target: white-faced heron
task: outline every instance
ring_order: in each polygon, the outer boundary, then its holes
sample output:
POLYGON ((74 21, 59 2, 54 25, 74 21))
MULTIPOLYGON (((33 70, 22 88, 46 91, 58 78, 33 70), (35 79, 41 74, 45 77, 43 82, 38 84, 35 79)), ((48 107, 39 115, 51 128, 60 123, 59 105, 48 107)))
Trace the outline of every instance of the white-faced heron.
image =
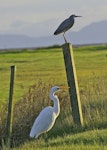
POLYGON ((62 22, 54 33, 54 35, 59 35, 57 34, 63 33, 63 36, 66 43, 67 43, 67 41, 65 37, 65 32, 69 30, 73 25, 75 20, 73 19, 76 17, 80 17, 82 16, 71 15, 71 16, 62 22))

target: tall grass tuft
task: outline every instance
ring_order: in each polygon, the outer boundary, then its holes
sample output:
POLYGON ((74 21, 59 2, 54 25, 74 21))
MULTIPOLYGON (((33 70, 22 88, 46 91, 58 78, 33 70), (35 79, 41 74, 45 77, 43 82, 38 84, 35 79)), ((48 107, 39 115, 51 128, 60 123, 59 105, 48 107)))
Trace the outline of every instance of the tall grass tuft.
POLYGON ((86 86, 85 84, 83 90, 80 90, 81 101, 82 103, 83 116, 86 128, 106 128, 107 126, 107 108, 106 110, 107 106, 107 80, 103 80, 102 78, 98 77, 94 77, 94 79, 89 79, 89 82, 88 80, 86 86))
MULTIPOLYGON (((53 102, 50 100, 49 95, 50 90, 53 85, 45 83, 41 81, 39 81, 37 85, 34 85, 30 86, 28 91, 23 97, 16 105, 15 103, 14 110, 13 128, 12 140, 12 144, 18 145, 29 139, 29 136, 30 130, 35 119, 42 109, 47 106, 52 105, 53 105, 53 102)), ((61 105, 61 111, 62 113, 64 109, 65 111, 65 105, 69 107, 68 112, 69 112, 70 107, 68 99, 68 94, 65 92, 60 92, 62 93, 58 93, 58 97, 59 97, 61 105), (63 93, 63 95, 60 94, 63 93), (65 104, 63 104, 64 102, 65 104)), ((62 122, 63 122, 61 117, 61 122, 56 125, 59 128, 61 128, 62 122)), ((66 115, 67 111, 64 113, 60 116, 65 118, 65 113, 66 115)))

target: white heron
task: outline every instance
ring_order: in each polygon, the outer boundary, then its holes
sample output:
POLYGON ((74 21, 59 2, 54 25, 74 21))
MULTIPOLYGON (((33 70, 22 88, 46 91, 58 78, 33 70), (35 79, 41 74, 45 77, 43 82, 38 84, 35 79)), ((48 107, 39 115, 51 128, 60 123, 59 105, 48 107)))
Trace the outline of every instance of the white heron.
POLYGON ((69 30, 73 25, 75 20, 73 19, 76 17, 80 17, 82 16, 77 16, 73 14, 74 15, 72 15, 68 18, 66 19, 62 22, 54 33, 54 35, 57 35, 63 33, 63 36, 66 43, 67 43, 67 41, 65 37, 65 32, 69 30))
POLYGON ((53 107, 51 106, 46 107, 43 109, 35 120, 30 132, 30 137, 33 138, 38 138, 40 134, 45 133, 46 133, 52 128, 54 124, 56 119, 58 116, 60 112, 60 106, 58 97, 55 95, 55 91, 56 92, 60 90, 66 89, 69 87, 63 87, 55 86, 51 88, 49 96, 52 101, 53 101, 54 105, 53 107))

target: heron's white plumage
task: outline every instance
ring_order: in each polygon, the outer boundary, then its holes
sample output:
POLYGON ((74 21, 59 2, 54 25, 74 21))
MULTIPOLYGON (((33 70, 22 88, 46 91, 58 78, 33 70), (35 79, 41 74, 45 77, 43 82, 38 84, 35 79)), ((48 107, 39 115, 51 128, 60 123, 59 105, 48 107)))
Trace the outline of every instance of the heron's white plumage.
POLYGON ((53 126, 55 122, 55 121, 58 116, 60 112, 60 108, 59 101, 58 97, 55 95, 54 96, 55 92, 56 92, 61 89, 59 88, 61 87, 56 86, 52 88, 50 92, 50 95, 49 95, 53 102, 54 102, 54 106, 52 107, 53 106, 49 106, 43 109, 35 120, 33 125, 31 129, 30 136, 30 137, 34 138, 34 137, 38 138, 38 136, 42 133, 49 131, 53 126))
POLYGON ((39 115, 34 122, 34 123, 31 130, 30 135, 30 137, 34 138, 33 137, 39 138, 37 137, 42 133, 46 132, 50 130, 54 124, 56 118, 56 114, 54 112, 53 114, 53 109, 50 105, 49 107, 44 108, 40 113, 39 115))

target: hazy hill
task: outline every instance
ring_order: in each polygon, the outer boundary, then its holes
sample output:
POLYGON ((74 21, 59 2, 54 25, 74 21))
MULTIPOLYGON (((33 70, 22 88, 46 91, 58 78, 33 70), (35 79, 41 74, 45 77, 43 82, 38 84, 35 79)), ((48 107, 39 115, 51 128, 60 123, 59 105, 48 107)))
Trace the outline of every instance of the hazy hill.
MULTIPOLYGON (((1 34, 0 37, 0 49, 17 48, 38 47, 45 46, 49 46, 57 44, 63 44, 64 42, 62 35, 55 36, 41 37, 36 38, 34 37, 29 37, 25 35, 19 35, 1 34)), ((85 27, 79 31, 78 32, 74 32, 71 30, 67 33, 66 34, 67 41, 73 44, 82 44, 99 43, 107 43, 107 33, 106 35, 107 27, 107 21, 101 21, 103 22, 99 22, 91 24, 85 27)))
POLYGON ((90 43, 107 43, 107 33, 106 35, 107 27, 107 21, 101 21, 103 22, 99 22, 91 24, 87 26, 81 30, 75 33, 68 33, 69 38, 72 38, 73 42, 76 43, 84 44, 85 42, 85 44, 90 43))

